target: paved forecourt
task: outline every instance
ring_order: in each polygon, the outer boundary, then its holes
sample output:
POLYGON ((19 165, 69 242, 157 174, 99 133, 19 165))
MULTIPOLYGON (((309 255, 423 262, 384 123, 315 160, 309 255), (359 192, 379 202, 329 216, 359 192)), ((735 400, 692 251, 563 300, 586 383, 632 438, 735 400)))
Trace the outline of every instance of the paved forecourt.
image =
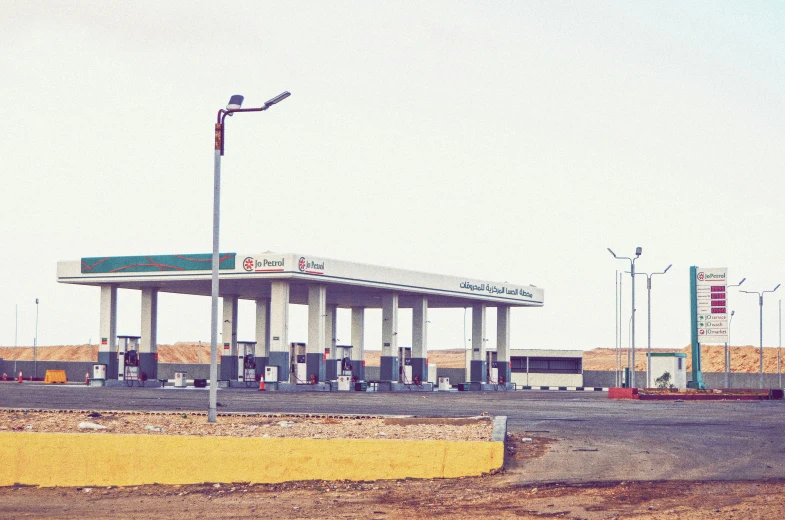
MULTIPOLYGON (((369 393, 334 392, 329 395, 317 393, 274 393, 222 388, 219 392, 219 412, 297 413, 378 415, 382 414, 445 417, 475 416, 484 413, 508 417, 508 430, 519 436, 549 438, 555 441, 543 457, 525 461, 521 467, 508 473, 511 483, 640 480, 744 480, 785 478, 785 455, 781 443, 781 432, 785 430, 785 401, 656 402, 609 400, 605 392, 561 392, 545 391, 499 392, 369 393)), ((50 385, 0 383, 0 401, 6 407, 30 408, 198 411, 207 411, 207 391, 192 389, 63 387, 50 385)))

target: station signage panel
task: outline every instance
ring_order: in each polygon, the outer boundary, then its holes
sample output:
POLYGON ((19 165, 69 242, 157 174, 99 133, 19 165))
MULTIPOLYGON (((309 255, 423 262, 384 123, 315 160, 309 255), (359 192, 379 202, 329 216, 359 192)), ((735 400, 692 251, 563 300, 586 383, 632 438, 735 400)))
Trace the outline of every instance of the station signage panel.
POLYGON ((728 341, 728 326, 729 316, 727 302, 727 268, 699 268, 696 272, 697 310, 698 341, 702 344, 713 344, 724 343, 728 341))

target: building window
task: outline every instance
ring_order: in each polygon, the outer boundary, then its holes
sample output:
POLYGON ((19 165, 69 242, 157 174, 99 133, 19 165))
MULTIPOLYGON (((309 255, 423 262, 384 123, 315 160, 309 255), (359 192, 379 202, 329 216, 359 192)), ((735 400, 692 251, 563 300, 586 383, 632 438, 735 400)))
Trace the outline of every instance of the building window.
POLYGON ((573 374, 582 374, 582 358, 559 358, 537 357, 511 357, 511 371, 521 373, 529 372, 530 373, 550 373, 573 374), (527 360, 528 362, 528 371, 527 368, 527 360))
POLYGON ((678 356, 678 361, 677 366, 678 370, 682 370, 683 368, 683 358, 679 357, 678 356))
POLYGON ((535 357, 529 357, 529 373, 551 373, 574 374, 580 374, 582 371, 582 358, 557 358, 535 357))

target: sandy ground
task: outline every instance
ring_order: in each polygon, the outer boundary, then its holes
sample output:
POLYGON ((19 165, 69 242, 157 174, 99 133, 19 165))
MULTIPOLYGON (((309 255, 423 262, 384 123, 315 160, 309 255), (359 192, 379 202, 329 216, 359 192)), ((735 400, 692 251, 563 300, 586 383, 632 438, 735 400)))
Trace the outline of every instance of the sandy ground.
POLYGON ((317 438, 437 440, 464 441, 487 441, 491 439, 492 423, 489 417, 452 419, 448 418, 438 419, 399 417, 370 417, 352 418, 312 415, 272 415, 244 414, 218 415, 216 423, 208 423, 203 414, 177 412, 171 413, 80 412, 17 410, 0 410, 0 431, 79 433, 98 435, 116 434, 220 436, 279 438, 317 438))
POLYGON ((272 517, 285 519, 316 518, 401 519, 412 518, 588 519, 680 519, 687 520, 720 519, 785 519, 785 481, 745 482, 625 482, 573 485, 555 483, 546 485, 510 486, 508 478, 525 458, 541 456, 555 441, 537 436, 524 443, 519 433, 509 432, 506 471, 480 477, 450 479, 359 482, 293 482, 273 485, 219 484, 208 483, 183 486, 148 486, 117 488, 40 488, 19 486, 0 488, 0 518, 54 518, 67 519, 105 517, 200 518, 272 517))
MULTIPOLYGON (((173 345, 162 344, 158 346, 159 361, 163 363, 208 363, 210 346, 206 343, 181 342, 173 345)), ((39 360, 85 361, 97 360, 98 345, 86 345, 49 346, 38 347, 36 354, 39 360)), ((734 346, 730 347, 732 371, 743 373, 757 373, 759 369, 759 348, 752 346, 734 346)), ((598 348, 584 352, 584 370, 615 370, 615 350, 610 348, 598 348)), ((429 361, 443 368, 463 368, 465 364, 465 351, 461 349, 441 350, 431 349, 429 353, 429 361)), ((702 346, 702 363, 704 372, 724 372, 724 346, 702 346)), ((33 360, 33 347, 0 347, 0 358, 8 360, 33 360)), ((777 348, 764 348, 764 371, 768 373, 777 373, 777 348)), ((380 366, 380 351, 366 351, 366 366, 380 366)), ((659 352, 681 352, 687 354, 687 371, 691 370, 691 350, 689 346, 680 348, 655 350, 659 352)), ((638 370, 645 370, 646 349, 636 349, 636 366, 638 370)), ((626 365, 626 350, 623 358, 626 365)))

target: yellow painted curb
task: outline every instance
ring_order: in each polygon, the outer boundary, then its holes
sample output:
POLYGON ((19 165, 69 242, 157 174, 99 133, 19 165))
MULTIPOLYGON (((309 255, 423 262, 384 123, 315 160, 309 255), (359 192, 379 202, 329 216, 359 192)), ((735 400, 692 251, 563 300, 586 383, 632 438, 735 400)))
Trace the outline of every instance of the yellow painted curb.
POLYGON ((477 475, 502 468, 505 447, 502 442, 334 439, 248 438, 219 437, 2 432, 0 436, 0 462, 4 468, 0 475, 0 486, 19 484, 46 486, 122 486, 152 484, 187 484, 207 482, 234 482, 273 483, 298 480, 367 480, 413 478, 448 478, 477 475))

